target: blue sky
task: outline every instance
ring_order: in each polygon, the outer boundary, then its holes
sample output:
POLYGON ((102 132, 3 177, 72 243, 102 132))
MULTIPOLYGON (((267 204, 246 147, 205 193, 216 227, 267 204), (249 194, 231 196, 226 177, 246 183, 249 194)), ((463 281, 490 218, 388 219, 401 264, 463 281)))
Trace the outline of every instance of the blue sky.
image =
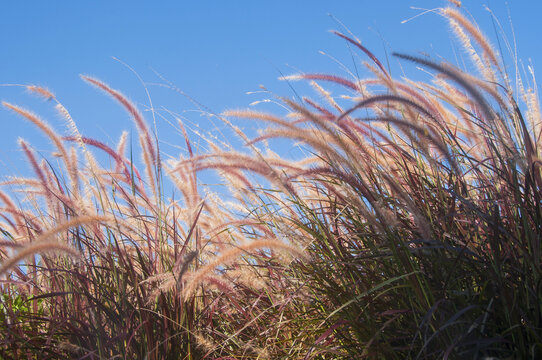
MULTIPOLYGON (((4 1, 0 17, 0 84, 36 84, 48 87, 70 111, 83 134, 114 144, 124 129, 135 129, 130 119, 116 103, 81 80, 79 74, 95 76, 123 92, 143 109, 148 105, 144 88, 133 73, 111 57, 117 57, 134 68, 147 84, 156 108, 166 108, 183 116, 190 126, 200 125, 205 130, 213 127, 197 110, 197 106, 173 91, 152 84, 162 82, 153 71, 158 72, 180 89, 216 113, 229 108, 247 107, 251 102, 265 98, 262 94, 246 95, 251 91, 257 91, 260 83, 281 96, 294 96, 287 83, 276 80, 280 75, 300 72, 325 72, 344 75, 338 64, 318 51, 324 51, 353 69, 352 58, 346 43, 327 31, 342 28, 329 14, 344 23, 365 45, 384 61, 388 52, 397 51, 415 54, 420 51, 454 60, 454 39, 444 20, 435 14, 426 14, 404 24, 400 22, 422 12, 411 7, 428 9, 448 5, 445 1, 354 0, 330 1, 253 1, 166 1, 112 0, 65 1, 4 1)), ((474 15, 483 30, 496 45, 495 37, 489 14, 481 4, 488 4, 501 21, 507 36, 512 37, 508 16, 512 18, 520 58, 527 62, 531 58, 535 68, 542 63, 542 48, 539 44, 542 33, 539 16, 542 10, 542 4, 537 1, 516 1, 509 4, 500 0, 484 1, 463 1, 464 7, 474 15)), ((23 157, 17 146, 17 138, 21 136, 30 141, 38 151, 50 149, 43 136, 29 124, 5 109, 0 109, 2 128, 0 135, 0 174, 21 172, 26 168, 19 163, 23 157)), ((0 99, 24 106, 36 112, 61 133, 65 132, 62 121, 49 104, 27 94, 20 88, 0 86, 0 99)), ((166 121, 158 120, 159 135, 167 143, 182 144, 182 139, 166 121)), ((179 150, 164 143, 163 149, 174 156, 179 150)), ((397 61, 390 58, 392 69, 398 70, 397 61)), ((306 88, 295 82, 295 87, 304 93, 306 88)))

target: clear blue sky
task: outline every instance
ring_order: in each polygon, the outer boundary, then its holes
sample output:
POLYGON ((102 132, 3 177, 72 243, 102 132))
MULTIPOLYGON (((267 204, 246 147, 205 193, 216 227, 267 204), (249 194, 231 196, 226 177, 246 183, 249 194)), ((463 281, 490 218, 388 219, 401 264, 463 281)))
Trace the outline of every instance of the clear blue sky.
MULTIPOLYGON (((278 81, 279 73, 292 74, 298 71, 343 74, 339 66, 318 51, 325 51, 353 69, 352 60, 345 42, 326 31, 341 28, 328 14, 332 14, 362 40, 365 45, 384 61, 386 52, 396 51, 414 53, 421 51, 434 55, 453 56, 453 36, 442 18, 433 14, 424 15, 405 24, 400 22, 421 12, 409 7, 430 8, 447 5, 446 1, 412 0, 274 1, 179 1, 141 0, 37 1, 3 1, 0 17, 0 83, 36 84, 48 87, 72 113, 82 133, 114 144, 123 129, 135 129, 129 118, 118 105, 98 91, 80 80, 79 74, 92 75, 119 89, 142 108, 148 104, 143 87, 130 71, 111 57, 117 57, 134 68, 147 83, 161 82, 151 69, 158 71, 179 88, 214 111, 220 112, 228 108, 246 107, 253 101, 262 99, 262 95, 245 95, 249 91, 256 91, 261 83, 279 95, 292 96, 292 92, 286 83, 278 81)), ((531 57, 535 66, 542 64, 541 23, 542 3, 537 1, 512 1, 492 0, 488 2, 467 0, 462 3, 475 17, 483 30, 496 45, 495 36, 489 16, 481 4, 488 4, 503 23, 507 36, 511 37, 508 8, 512 17, 520 58, 526 61, 531 57)), ((2 128, 0 135, 0 175, 25 169, 18 161, 23 158, 17 146, 17 138, 21 136, 30 141, 39 150, 51 149, 43 136, 29 124, 5 109, 0 109, 2 128)), ((196 113, 197 107, 171 90, 149 85, 154 105, 182 114, 188 122, 210 128, 208 120, 196 113)), ((0 99, 18 104, 34 110, 61 132, 65 132, 60 118, 51 109, 51 105, 27 94, 19 88, 0 87, 0 99)), ((159 134, 164 140, 182 145, 182 140, 165 121, 158 121, 159 134)), ((175 155, 178 151, 164 144, 165 151, 175 155)))

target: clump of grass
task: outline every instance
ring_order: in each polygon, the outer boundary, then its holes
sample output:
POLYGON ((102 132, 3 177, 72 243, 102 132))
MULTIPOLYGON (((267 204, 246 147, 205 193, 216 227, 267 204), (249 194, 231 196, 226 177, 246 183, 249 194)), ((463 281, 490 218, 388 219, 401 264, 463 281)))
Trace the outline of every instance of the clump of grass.
POLYGON ((4 297, 0 307, 2 336, 0 343, 0 354, 7 358, 25 358, 33 354, 41 358, 143 358, 154 359, 201 358, 210 354, 245 352, 266 354, 266 350, 249 341, 254 335, 245 335, 242 326, 256 315, 243 309, 241 319, 234 321, 243 299, 256 299, 262 304, 274 300, 270 294, 262 301, 262 290, 273 275, 267 268, 273 249, 301 252, 293 245, 282 242, 262 224, 227 211, 218 197, 200 196, 194 159, 182 159, 166 170, 181 197, 168 199, 160 192, 162 179, 158 148, 136 107, 119 92, 99 80, 83 77, 119 102, 134 120, 139 130, 143 170, 133 160, 134 153, 125 154, 126 136, 122 137, 116 150, 97 140, 81 136, 67 111, 51 92, 30 85, 28 89, 54 101, 55 106, 68 121, 70 136, 62 137, 37 116, 19 106, 3 103, 6 107, 36 125, 53 143, 61 160, 58 168, 38 158, 29 144, 20 139, 20 144, 35 174, 35 179, 14 178, 3 183, 12 187, 11 193, 2 192, 2 261, 0 272, 4 297), (113 160, 111 168, 103 167, 93 154, 92 148, 102 151, 113 160), (258 292, 251 291, 246 278, 262 283, 258 292), (12 197, 16 192, 24 194, 20 207, 12 197), (239 332, 232 343, 224 339, 231 335, 222 331, 239 332), (219 344, 217 348, 211 348, 201 339, 209 339, 219 344), (242 334, 247 342, 238 342, 242 334), (245 270, 249 263, 254 270, 245 270))
POLYGON ((198 359, 203 358, 386 358, 536 358, 542 356, 541 223, 542 183, 539 138, 542 128, 537 94, 520 86, 519 105, 500 58, 477 27, 454 8, 436 10, 447 20, 471 59, 477 73, 471 74, 448 63, 396 53, 394 57, 434 73, 430 82, 394 79, 380 61, 356 39, 336 33, 370 58, 365 64, 371 76, 362 80, 323 74, 293 75, 286 80, 308 80, 322 99, 322 103, 306 97, 300 102, 278 98, 291 112, 285 117, 249 110, 231 110, 221 117, 246 144, 246 151, 228 149, 209 141, 210 153, 194 154, 188 134, 181 125, 188 156, 162 163, 159 148, 137 108, 120 93, 99 80, 83 77, 123 105, 138 126, 143 169, 125 154, 126 135, 115 148, 80 135, 67 111, 50 91, 33 86, 27 89, 51 100, 68 121, 71 136, 62 137, 35 115, 11 103, 5 105, 40 128, 53 143, 62 160, 57 167, 39 159, 25 141, 19 142, 35 174, 35 179, 13 178, 4 185, 18 185, 25 195, 22 207, 2 191, 2 249, 3 297, 0 310, 0 354, 5 357, 96 358, 198 359), (287 138, 308 149, 306 158, 296 162, 281 157, 262 144, 273 138, 287 138), (219 172, 233 201, 220 200, 226 193, 202 193, 198 173, 211 169, 219 172), (226 117, 255 119, 267 125, 255 139, 244 134, 226 117), (343 87, 349 94, 338 100, 324 89, 324 81, 343 87), (104 152, 113 160, 112 168, 103 167, 93 156, 91 147, 104 152), (163 178, 169 178, 180 195, 169 199, 163 193, 163 178))
MULTIPOLYGON (((472 58, 480 77, 466 73, 450 64, 402 54, 393 54, 398 58, 435 72, 433 83, 394 80, 371 53, 367 68, 375 74, 375 78, 357 81, 319 74, 292 75, 288 80, 330 81, 354 93, 349 97, 361 99, 343 108, 331 99, 326 107, 306 98, 305 104, 284 100, 296 117, 295 122, 286 125, 263 114, 254 115, 237 111, 229 115, 255 118, 280 125, 270 129, 259 138, 286 137, 303 143, 321 157, 319 164, 292 176, 311 196, 292 196, 292 206, 296 206, 295 216, 280 219, 305 230, 312 240, 308 250, 314 261, 297 264, 295 274, 307 284, 320 320, 314 323, 322 334, 306 354, 312 356, 328 352, 332 343, 345 357, 394 358, 469 358, 492 357, 536 358, 542 354, 542 306, 540 254, 540 205, 541 195, 540 151, 537 138, 540 131, 540 112, 536 100, 526 103, 527 119, 522 113, 496 55, 483 35, 454 8, 439 11, 448 20, 472 58), (313 125, 308 131, 295 123, 313 125), (381 95, 371 93, 369 86, 375 87, 381 95), (481 56, 475 48, 473 42, 481 47, 481 56)), ((366 49, 354 40, 338 34, 367 53, 366 49)))

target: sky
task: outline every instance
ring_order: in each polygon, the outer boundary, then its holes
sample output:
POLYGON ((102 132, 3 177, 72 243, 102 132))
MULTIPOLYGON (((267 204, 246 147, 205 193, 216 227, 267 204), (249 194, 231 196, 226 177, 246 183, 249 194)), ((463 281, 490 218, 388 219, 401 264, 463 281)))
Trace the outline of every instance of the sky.
MULTIPOLYGON (((219 113, 227 109, 247 107, 270 96, 258 92, 260 85, 281 96, 292 97, 295 90, 304 94, 310 91, 299 83, 290 84, 277 80, 281 75, 316 72, 345 75, 337 61, 354 70, 363 57, 353 59, 347 43, 327 31, 333 29, 343 31, 347 28, 384 62, 388 59, 393 72, 400 72, 399 61, 388 56, 394 51, 412 54, 426 53, 456 61, 466 57, 443 18, 432 12, 416 17, 424 10, 449 5, 445 0, 387 0, 236 1, 90 0, 36 1, 3 1, 0 17, 0 100, 20 105, 38 114, 62 134, 67 131, 61 117, 52 110, 53 105, 8 84, 40 85, 49 88, 70 112, 82 133, 114 146, 123 130, 135 130, 130 118, 114 101, 80 79, 80 73, 96 77, 122 92, 143 110, 150 108, 146 90, 150 93, 153 105, 164 118, 157 118, 157 129, 163 151, 171 155, 181 152, 183 141, 176 128, 170 124, 174 120, 168 111, 182 118, 188 128, 208 130, 222 127, 200 111, 219 113), (163 87, 168 81, 175 89, 163 87)), ((493 44, 497 44, 491 17, 483 5, 488 5, 501 23, 505 34, 511 41, 515 35, 519 57, 527 64, 531 61, 535 69, 542 64, 542 48, 539 44, 542 31, 539 15, 542 11, 542 1, 472 1, 465 0, 462 7, 473 15, 493 44)), ((0 176, 28 171, 16 142, 20 136, 30 142, 36 150, 45 155, 52 148, 43 135, 31 125, 5 108, 0 108, 0 176)), ((147 119, 151 120, 150 112, 145 112, 147 119)), ((241 126, 257 126, 247 122, 241 126)), ((417 71, 411 65, 408 71, 417 71)))

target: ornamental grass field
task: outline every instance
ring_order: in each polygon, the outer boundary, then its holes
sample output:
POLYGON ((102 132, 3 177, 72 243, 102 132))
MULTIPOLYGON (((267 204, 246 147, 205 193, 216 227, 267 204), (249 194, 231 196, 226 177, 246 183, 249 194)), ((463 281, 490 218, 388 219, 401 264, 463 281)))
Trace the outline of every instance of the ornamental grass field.
POLYGON ((5 359, 462 359, 534 359, 542 357, 542 202, 541 146, 542 122, 534 77, 523 81, 517 67, 505 68, 503 58, 509 54, 506 40, 501 55, 457 6, 435 10, 448 24, 470 59, 465 69, 429 56, 393 53, 407 74, 429 73, 428 81, 390 75, 390 70, 352 35, 336 32, 359 55, 371 76, 363 78, 314 73, 285 76, 283 81, 305 81, 315 90, 313 97, 284 97, 268 94, 288 111, 286 116, 239 108, 216 116, 233 131, 238 147, 198 134, 208 151, 193 146, 194 134, 179 120, 179 142, 186 151, 169 159, 161 151, 157 137, 138 108, 116 89, 98 79, 85 76, 81 78, 123 106, 137 127, 137 134, 124 133, 116 145, 84 136, 56 95, 43 87, 25 85, 25 89, 46 99, 67 122, 63 134, 28 109, 4 101, 2 117, 30 122, 49 140, 55 152, 41 155, 22 138, 18 141, 33 177, 4 174, 0 196, 0 358, 5 359), (258 134, 245 134, 235 123, 246 118, 260 125, 258 134), (291 160, 274 143, 302 148, 303 157, 291 160), (220 186, 206 186, 200 177, 212 175, 220 179, 220 186))

